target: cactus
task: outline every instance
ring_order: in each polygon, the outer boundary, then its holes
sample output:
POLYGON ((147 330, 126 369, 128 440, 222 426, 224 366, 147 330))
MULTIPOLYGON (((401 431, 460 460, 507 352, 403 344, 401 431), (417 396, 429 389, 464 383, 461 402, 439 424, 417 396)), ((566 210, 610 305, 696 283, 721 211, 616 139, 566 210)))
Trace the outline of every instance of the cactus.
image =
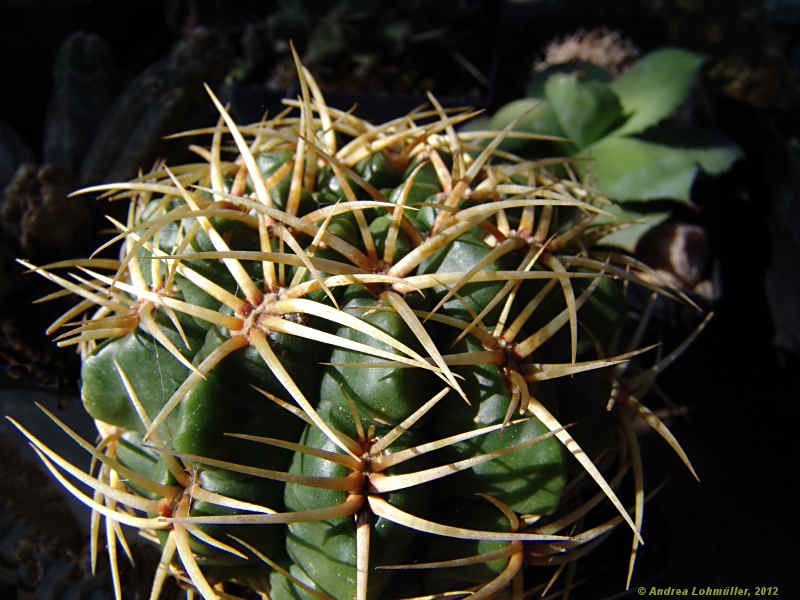
POLYGON ((68 491, 91 509, 92 561, 96 560, 102 522, 118 599, 122 596, 116 568, 118 552, 127 550, 121 524, 135 527, 162 548, 152 598, 170 574, 208 599, 234 597, 224 586, 232 580, 273 598, 393 598, 461 592, 473 598, 521 597, 541 578, 534 565, 566 565, 594 547, 619 522, 631 527, 634 539, 628 579, 640 538, 645 486, 631 419, 639 414, 669 442, 691 470, 688 459, 662 422, 639 401, 664 361, 632 378, 624 368, 640 350, 641 326, 624 352, 614 351, 625 316, 622 285, 643 285, 667 297, 681 294, 641 280, 646 265, 595 245, 611 228, 593 222, 611 203, 576 180, 556 178, 544 164, 522 160, 498 148, 515 123, 501 131, 457 133, 455 128, 477 113, 443 109, 438 102, 379 126, 327 106, 317 85, 295 56, 302 95, 282 114, 254 125, 238 126, 209 89, 220 116, 208 148, 192 147, 203 162, 175 167, 161 165, 132 181, 86 188, 129 200, 126 223, 109 217, 119 233, 100 248, 119 244, 118 258, 93 257, 31 268, 80 300, 50 327, 60 346, 77 345, 83 358, 81 397, 101 436, 97 444, 82 439, 52 413, 53 420, 92 456, 92 467, 84 473, 15 421, 43 462, 68 491), (605 499, 616 514, 577 534, 586 513, 605 499), (615 491, 632 467, 637 494, 631 511, 615 491), (589 418, 591 436, 581 441, 561 414, 589 418), (611 417, 592 416, 609 398, 616 409, 611 417), (578 485, 584 473, 594 481, 594 491, 578 485))

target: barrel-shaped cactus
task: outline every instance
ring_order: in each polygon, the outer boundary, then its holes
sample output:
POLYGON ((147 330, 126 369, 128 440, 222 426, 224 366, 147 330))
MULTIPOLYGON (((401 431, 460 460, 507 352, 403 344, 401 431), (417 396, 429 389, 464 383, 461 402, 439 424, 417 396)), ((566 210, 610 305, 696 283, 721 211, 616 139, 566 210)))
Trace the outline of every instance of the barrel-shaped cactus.
POLYGON ((191 585, 206 599, 230 597, 224 582, 236 581, 281 600, 292 598, 394 598, 462 591, 465 596, 522 598, 539 577, 534 565, 562 565, 581 556, 619 522, 628 522, 637 547, 643 506, 641 468, 630 415, 642 415, 685 457, 662 423, 636 399, 648 382, 640 375, 631 388, 623 367, 639 350, 612 355, 626 313, 619 293, 623 285, 648 285, 636 275, 647 267, 611 250, 594 247, 614 226, 592 224, 609 202, 576 180, 559 178, 547 167, 555 161, 526 162, 496 148, 510 131, 457 133, 456 127, 473 113, 444 110, 437 102, 379 126, 327 106, 312 77, 298 64, 302 95, 283 114, 255 125, 237 126, 209 90, 221 116, 207 148, 192 147, 203 161, 181 166, 160 165, 132 182, 91 187, 129 200, 127 222, 113 220, 120 257, 74 260, 33 269, 81 298, 50 330, 71 326, 58 343, 78 346, 83 356, 82 399, 102 438, 93 445, 61 425, 92 457, 92 469, 83 473, 18 424, 46 465, 71 493, 92 509, 93 557, 102 520, 114 572, 124 523, 138 528, 162 547, 162 562, 153 580, 154 598, 168 573, 191 585), (576 440, 561 414, 591 416, 611 398, 619 413, 591 431, 594 439, 576 440), (596 504, 608 504, 617 514, 577 535, 574 528, 596 504), (638 493, 630 511, 614 492, 631 464, 638 493), (577 486, 584 471, 596 489, 577 486), (609 479, 600 471, 617 468, 609 479))

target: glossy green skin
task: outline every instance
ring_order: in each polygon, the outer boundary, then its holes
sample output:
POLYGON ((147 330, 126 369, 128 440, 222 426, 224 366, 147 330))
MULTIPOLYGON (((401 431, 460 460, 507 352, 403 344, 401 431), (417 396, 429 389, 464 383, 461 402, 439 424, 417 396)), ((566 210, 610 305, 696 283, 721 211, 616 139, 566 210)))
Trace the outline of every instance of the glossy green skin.
MULTIPOLYGON (((370 231, 375 241, 377 255, 382 258, 384 257, 385 245, 385 240, 391 224, 392 218, 388 215, 384 215, 374 218, 369 226, 370 231)), ((408 253, 412 248, 410 243, 406 234, 401 229, 396 239, 393 257, 402 257, 408 253)))
MULTIPOLYGON (((378 437, 413 412, 426 399, 432 378, 413 369, 363 368, 334 366, 344 362, 375 362, 381 359, 349 350, 334 349, 329 360, 335 365, 326 367, 320 387, 318 412, 328 423, 349 436, 358 439, 358 434, 345 394, 353 401, 365 430, 375 424, 378 437)), ((337 598, 352 598, 355 592, 356 539, 352 516, 324 522, 314 521, 290 525, 287 540, 287 549, 291 558, 323 589, 337 598)), ((372 526, 371 553, 372 564, 388 564, 402 560, 414 534, 409 530, 379 518, 372 526)), ((414 342, 411 332, 396 313, 383 310, 365 313, 360 307, 374 307, 380 304, 355 290, 343 308, 412 347, 414 342)), ((346 493, 286 484, 285 502, 288 510, 305 510, 335 505, 344 501, 346 493)), ((326 477, 347 475, 345 468, 330 462, 300 453, 296 453, 289 472, 326 477)), ((412 511, 420 506, 426 490, 390 493, 386 500, 402 509, 412 511)), ((327 450, 335 450, 335 445, 316 428, 306 427, 300 443, 327 450)), ((369 581, 371 598, 379 598, 392 572, 372 572, 369 581)), ((336 334, 361 342, 370 342, 367 336, 343 326, 336 334)), ((402 441, 392 446, 393 451, 419 441, 419 430, 404 435, 402 441)), ((389 350, 388 346, 380 344, 381 348, 389 350)))
MULTIPOLYGON (((231 367, 237 357, 231 356, 188 393, 159 431, 159 437, 173 450, 242 464, 283 470, 288 466, 290 455, 262 445, 223 435, 230 432, 279 437, 299 434, 300 428, 296 420, 270 403, 248 385, 258 378, 242 376, 245 369, 231 367), (224 377, 227 371, 237 372, 239 377, 224 377)), ((118 448, 118 457, 122 463, 160 483, 174 485, 174 480, 153 450, 142 446, 141 438, 144 428, 130 402, 114 366, 115 360, 126 373, 151 420, 190 372, 144 332, 137 331, 103 346, 85 361, 82 370, 84 403, 91 416, 126 429, 125 438, 118 448)), ((203 489, 282 510, 282 485, 272 481, 205 467, 200 461, 192 464, 203 489)), ((280 553, 283 545, 283 534, 280 527, 238 528, 235 534, 269 555, 280 553)), ((201 562, 215 567, 240 564, 241 560, 192 540, 192 546, 203 558, 201 562)), ((229 510, 195 501, 192 506, 192 514, 232 514, 229 510)), ((228 531, 219 527, 207 527, 207 532, 224 542, 228 531)), ((194 358, 197 364, 210 349, 197 343, 192 346, 200 348, 194 358)))
MULTIPOLYGON (((218 469, 209 469, 198 463, 193 475, 205 490, 245 501, 281 506, 280 488, 271 481, 218 469)), ((155 452, 143 446, 141 435, 133 432, 125 432, 117 448, 117 458, 126 466, 162 484, 174 485, 175 481, 155 452)), ((213 569, 215 573, 221 576, 220 570, 245 567, 257 571, 262 569, 255 563, 243 563, 239 558, 211 547, 190 536, 190 545, 198 557, 199 564, 213 569)), ((280 528, 260 527, 242 527, 231 533, 269 555, 280 555, 284 541, 280 528)), ((216 505, 194 500, 191 507, 191 515, 230 515, 236 512, 216 505)), ((220 526, 202 526, 202 530, 218 540, 227 541, 228 530, 220 526)), ((163 544, 169 530, 157 530, 157 534, 163 544)), ((154 495, 131 485, 134 490, 143 495, 156 499, 154 495)))
MULTIPOLYGON (((404 213, 420 232, 425 233, 429 231, 434 221, 435 215, 435 209, 430 205, 436 203, 436 194, 440 193, 442 189, 434 168, 430 163, 426 163, 417 172, 407 194, 405 205, 417 209, 408 211, 404 213)), ((396 204, 402 198, 403 186, 399 186, 391 193, 390 200, 396 204)), ((404 178, 408 178, 418 165, 413 163, 404 174, 404 178)))
MULTIPOLYGON (((263 153, 256 156, 256 162, 265 179, 276 171, 287 161, 293 161, 295 154, 285 151, 270 152, 263 153)), ((282 210, 285 209, 294 169, 292 168, 269 192, 270 196, 275 207, 282 210)), ((297 213, 300 216, 316 208, 316 203, 308 192, 304 190, 301 193, 300 202, 297 213)), ((252 191, 252 184, 248 178, 248 191, 252 191)))
MULTIPOLYGON (((312 521, 290 524, 286 539, 286 546, 290 557, 320 588, 338 599, 354 598, 356 588, 356 536, 353 516, 325 521, 312 521)), ((406 561, 416 535, 414 531, 373 516, 371 524, 370 547, 370 567, 406 561)), ((292 484, 286 484, 285 501, 288 510, 303 510, 333 506, 345 501, 345 493, 318 489, 292 484)), ((347 472, 345 468, 296 452, 290 471, 298 474, 321 476, 344 476, 347 472)), ((422 487, 387 494, 385 499, 395 507, 417 514, 426 505, 428 490, 422 487)), ((370 571, 368 597, 372 599, 382 598, 384 592, 391 583, 393 571, 370 571)), ((308 427, 301 438, 301 443, 332 451, 335 447, 318 430, 308 427)))
MULTIPOLYGON (((250 443, 224 436, 224 432, 285 434, 299 429, 294 420, 281 410, 264 401, 250 386, 267 383, 271 375, 263 365, 259 378, 252 373, 256 370, 251 361, 243 360, 235 352, 188 393, 159 430, 162 440, 172 439, 175 451, 258 464, 264 451, 250 443), (236 376, 224 377, 229 372, 236 376)), ((151 420, 191 372, 146 333, 137 331, 104 345, 84 361, 82 369, 82 394, 84 405, 93 418, 140 433, 145 430, 114 367, 116 360, 131 382, 138 398, 151 420)), ((212 342, 202 345, 192 361, 197 365, 219 342, 213 330, 208 335, 212 342)))
MULTIPOLYGON (((336 347, 331 354, 329 361, 335 365, 325 367, 320 386, 320 411, 329 412, 331 425, 353 438, 359 437, 344 393, 352 400, 361 419, 362 426, 365 430, 371 425, 375 425, 376 435, 382 435, 418 408, 429 396, 433 377, 416 369, 370 368, 339 366, 335 363, 365 363, 384 362, 386 359, 336 347)), ((389 307, 354 289, 356 294, 345 298, 344 310, 382 330, 404 344, 421 351, 411 332, 398 315, 390 310, 385 310, 389 307)), ((388 351, 395 352, 392 348, 348 327, 343 327, 336 333, 343 337, 388 351)))
MULTIPOLYGON (((148 415, 155 416, 186 376, 188 369, 164 349, 148 334, 139 329, 127 335, 103 345, 82 363, 82 397, 85 408, 96 419, 135 431, 144 431, 144 427, 131 403, 114 366, 115 359, 132 382, 136 382, 134 387, 148 415), (141 373, 147 377, 137 377, 141 373)), ((167 333, 173 343, 178 342, 183 347, 176 334, 167 333)), ((165 435, 167 431, 163 429, 158 432, 165 435)), ((197 347, 196 340, 192 347, 197 347)))
MULTIPOLYGON (((365 181, 377 189, 393 188, 402 182, 401 174, 396 170, 388 156, 385 152, 378 152, 363 159, 356 164, 353 170, 365 181)), ((341 182, 337 179, 331 168, 326 166, 318 171, 316 187, 317 200, 324 204, 332 204, 339 200, 346 200, 341 182)), ((368 194, 350 177, 347 182, 357 198, 368 198, 368 194)), ((369 210, 366 214, 371 218, 375 213, 369 210)))
MULTIPOLYGON (((348 470, 329 461, 225 436, 226 431, 271 436, 331 451, 337 448, 316 428, 305 425, 251 389, 251 383, 287 399, 286 392, 251 346, 229 356, 186 396, 158 433, 174 450, 298 474, 336 477, 346 475, 348 470)), ((354 439, 359 437, 345 393, 353 401, 365 431, 372 426, 378 439, 429 399, 442 385, 441 379, 418 369, 346 367, 336 363, 380 361, 384 359, 270 332, 268 342, 324 421, 354 439)), ((463 504, 478 491, 496 497, 520 513, 548 514, 556 509, 567 477, 566 454, 558 440, 550 439, 430 484, 387 494, 386 499, 396 507, 442 523, 500 531, 509 529, 499 510, 482 500, 463 504)), ((114 359, 124 368, 151 420, 190 372, 147 334, 139 330, 102 346, 83 363, 83 400, 91 416, 126 429, 118 454, 122 463, 159 482, 175 484, 162 461, 140 441, 144 428, 131 405, 114 366, 114 359)), ((207 531, 224 542, 228 532, 244 539, 291 569, 292 574, 339 599, 352 598, 355 591, 355 528, 353 517, 296 523, 289 526, 211 527, 207 531)), ((390 452, 502 421, 511 398, 508 383, 498 366, 481 365, 454 368, 472 405, 468 405, 453 392, 390 447, 390 452)), ((286 512, 340 505, 346 493, 293 484, 284 484, 205 467, 199 460, 192 464, 203 488, 286 512)), ((370 550, 371 565, 451 558, 499 549, 504 543, 471 542, 426 536, 430 556, 422 557, 412 544, 415 532, 373 516, 370 550)), ((392 581, 393 571, 370 571, 369 598, 381 598, 399 585, 420 592, 484 583, 505 567, 505 558, 489 563, 413 578, 403 575, 392 581)), ((532 439, 546 430, 536 419, 461 443, 396 467, 405 473, 452 462, 532 439)), ((354 286, 335 291, 340 307, 379 328, 425 355, 417 340, 396 312, 378 309, 381 302, 363 288, 354 286)), ((491 250, 471 231, 424 260, 413 274, 468 270, 491 250)), ((190 339, 190 351, 162 316, 163 330, 196 366, 231 335, 229 331, 191 317, 180 317, 190 339)), ((478 313, 502 286, 503 282, 466 285, 440 309, 443 314, 471 321, 462 300, 478 313)), ((398 202, 403 182, 382 153, 357 165, 356 172, 398 202)), ((433 167, 426 165, 417 173, 406 202, 410 207, 434 202, 441 189, 433 167)), ((338 182, 323 168, 318 174, 316 192, 302 197, 300 213, 344 198, 338 182)), ((258 249, 257 234, 241 222, 215 222, 235 249, 258 249)), ((455 330, 428 321, 425 327, 443 353, 481 350, 474 338, 467 337, 458 348, 448 349, 455 330)), ((226 268, 218 261, 191 260, 186 263, 233 293, 240 293, 226 268)), ((218 311, 221 304, 183 277, 177 276, 179 298, 218 311)), ((391 217, 384 208, 364 211, 381 257, 391 217)), ((327 230, 360 247, 361 237, 352 214, 332 218, 327 230)), ((313 597, 283 576, 272 573, 273 597, 281 600, 313 597)), ((237 559, 193 541, 202 563, 213 568, 235 567, 237 559)), ((325 323, 304 322, 343 337, 391 350, 358 331, 325 323)), ((424 237, 436 216, 435 207, 405 213, 424 237)), ((278 152, 256 157, 266 176, 275 171, 291 154, 278 152)), ((271 192, 276 207, 285 206, 290 173, 271 192)), ((192 514, 226 514, 231 512, 195 500, 192 514)), ((444 287, 427 290, 424 305, 430 308, 445 292, 444 287)), ((208 236, 199 233, 192 244, 194 250, 212 250, 208 236)), ((487 265, 489 270, 514 268, 514 255, 487 265)), ((411 249, 406 235, 399 235, 395 261, 411 249)), ((253 261, 243 263, 258 284, 260 264, 253 261)), ((316 256, 345 260, 329 248, 318 248, 316 256)), ((315 292, 313 300, 329 302, 323 292, 315 292)), ((168 249, 172 232, 166 232, 163 244, 168 249)), ((520 295, 536 293, 528 284, 520 295)), ((405 297, 409 303, 420 302, 414 294, 405 297)))
MULTIPOLYGON (((278 571, 273 571, 270 575, 270 597, 274 600, 318 600, 318 596, 315 596, 296 584, 284 575, 278 571)), ((319 590, 311 578, 295 564, 284 566, 293 577, 315 590, 319 590)))
MULTIPOLYGON (((550 514, 557 508, 566 480, 567 452, 557 438, 551 437, 477 466, 448 481, 458 495, 469 496, 479 492, 488 494, 507 504, 517 513, 550 514)), ((465 407, 460 399, 448 397, 437 407, 438 411, 433 417, 438 437, 444 437, 473 429, 502 423, 510 402, 511 394, 505 377, 498 367, 490 364, 454 368, 455 373, 464 377, 462 385, 473 405, 465 407)), ((456 461, 515 445, 535 438, 549 430, 534 417, 525 422, 450 446, 444 451, 450 460, 456 461)), ((477 350, 481 346, 469 336, 459 351, 477 350)), ((519 418, 519 413, 511 414, 511 420, 519 418)))
MULTIPOLYGON (((425 259, 418 267, 419 273, 427 273, 466 272, 487 255, 491 250, 471 233, 468 232, 425 259)), ((465 302, 474 313, 479 313, 494 297, 501 289, 505 282, 468 283, 459 288, 458 293, 447 300, 442 308, 444 313, 468 322, 472 320, 471 312, 464 306, 465 302)), ((511 268, 507 261, 492 261, 484 268, 488 270, 501 270, 511 268)), ((439 301, 448 291, 444 286, 437 286, 431 289, 431 300, 439 301)), ((501 303, 489 316, 500 310, 501 303)))

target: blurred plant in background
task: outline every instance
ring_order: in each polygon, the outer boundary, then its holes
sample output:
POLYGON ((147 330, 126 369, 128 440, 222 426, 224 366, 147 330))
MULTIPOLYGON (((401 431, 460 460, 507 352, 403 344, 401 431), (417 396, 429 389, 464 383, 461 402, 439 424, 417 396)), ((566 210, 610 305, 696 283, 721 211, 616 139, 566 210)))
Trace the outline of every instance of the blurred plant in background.
POLYGON ((491 128, 501 128, 518 118, 517 131, 553 135, 563 139, 544 141, 519 138, 503 141, 502 148, 531 160, 564 154, 579 159, 573 163, 577 175, 587 180, 603 193, 623 205, 613 218, 599 217, 596 223, 637 221, 637 224, 602 238, 604 243, 632 251, 645 233, 669 218, 670 213, 661 200, 690 204, 691 187, 696 174, 701 170, 713 175, 725 172, 742 153, 737 146, 720 134, 670 119, 690 94, 698 71, 706 59, 701 55, 680 49, 664 48, 640 58, 619 76, 613 78, 610 70, 596 64, 577 60, 553 65, 535 74, 527 88, 527 96, 501 107, 487 122, 491 128))

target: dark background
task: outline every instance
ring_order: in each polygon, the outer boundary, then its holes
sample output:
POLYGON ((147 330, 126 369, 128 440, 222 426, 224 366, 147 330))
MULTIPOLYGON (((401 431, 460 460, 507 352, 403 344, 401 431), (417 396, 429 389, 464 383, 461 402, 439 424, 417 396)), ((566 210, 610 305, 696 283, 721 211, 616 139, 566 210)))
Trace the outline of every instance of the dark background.
MULTIPOLYGON (((346 109, 357 100, 362 118, 391 119, 423 101, 427 89, 447 104, 467 104, 492 110, 523 94, 533 62, 542 57, 547 42, 578 30, 604 26, 618 30, 644 53, 669 44, 703 52, 710 56, 689 109, 698 123, 722 132, 742 147, 745 156, 722 178, 697 178, 693 192, 694 211, 679 210, 676 217, 702 225, 708 231, 721 286, 712 321, 695 344, 660 378, 660 386, 689 413, 669 423, 702 478, 697 484, 659 437, 646 435, 642 441, 648 488, 668 478, 668 486, 646 506, 644 541, 632 586, 780 586, 780 598, 795 598, 800 588, 792 568, 797 534, 794 485, 798 455, 795 437, 800 367, 800 287, 794 265, 800 254, 798 71, 800 60, 797 2, 656 0, 606 3, 577 1, 487 2, 409 2, 396 9, 379 9, 374 2, 306 2, 304 13, 288 9, 295 3, 237 1, 235 14, 226 2, 103 3, 101 2, 8 2, 0 5, 3 87, 1 120, 27 148, 16 155, 40 164, 52 94, 54 61, 58 48, 75 31, 98 33, 111 49, 114 65, 106 81, 111 99, 199 25, 212 34, 222 71, 213 70, 210 59, 205 74, 240 121, 257 120, 266 109, 275 114, 279 98, 295 94, 285 37, 292 37, 303 60, 318 79, 329 103, 346 109), (220 77, 238 65, 237 77, 220 77)), ((30 300, 53 289, 21 277, 6 266, 1 272, 7 284, 0 299, 0 380, 4 411, 30 418, 30 393, 53 409, 77 404, 77 361, 69 352, 57 352, 41 332, 58 309, 31 309, 30 300)), ((1 446, 8 459, 2 484, 7 520, 30 523, 29 528, 0 543, 5 586, 17 568, 33 579, 50 551, 41 540, 49 536, 80 561, 83 532, 63 519, 48 519, 19 507, 34 493, 60 514, 59 491, 43 492, 46 480, 26 471, 32 453, 5 427, 1 446), (6 548, 16 539, 34 539, 26 564, 12 565, 6 548)), ((612 598, 623 590, 630 534, 622 529, 584 563, 588 583, 573 595, 579 598, 612 598)), ((688 309, 664 307, 653 328, 673 348, 701 318, 688 309)), ((83 254, 93 241, 77 237, 70 250, 42 247, 40 260, 83 254)), ((22 252, 7 227, 2 242, 4 261, 22 252)), ((207 125, 213 113, 190 110, 179 124, 207 125)), ((159 145, 143 167, 166 151, 159 145)), ((98 227, 101 210, 92 212, 93 226, 98 227)), ((99 128, 104 112, 99 109, 94 126, 99 128)), ((151 571, 141 567, 148 584, 151 571)))

